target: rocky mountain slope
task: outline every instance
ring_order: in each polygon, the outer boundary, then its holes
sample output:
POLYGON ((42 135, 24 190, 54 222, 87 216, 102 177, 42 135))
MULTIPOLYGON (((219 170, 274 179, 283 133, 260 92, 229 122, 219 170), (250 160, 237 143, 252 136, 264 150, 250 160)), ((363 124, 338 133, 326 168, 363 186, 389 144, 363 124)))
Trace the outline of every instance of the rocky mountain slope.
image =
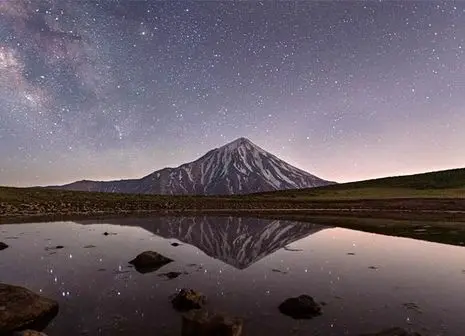
POLYGON ((258 192, 316 187, 327 185, 331 183, 290 165, 282 160, 262 149, 245 138, 240 138, 219 148, 212 150, 194 162, 184 164, 176 168, 166 168, 139 179, 102 182, 86 180, 52 188, 71 190, 152 194, 184 195, 197 194, 209 195, 232 194, 242 194, 258 192))

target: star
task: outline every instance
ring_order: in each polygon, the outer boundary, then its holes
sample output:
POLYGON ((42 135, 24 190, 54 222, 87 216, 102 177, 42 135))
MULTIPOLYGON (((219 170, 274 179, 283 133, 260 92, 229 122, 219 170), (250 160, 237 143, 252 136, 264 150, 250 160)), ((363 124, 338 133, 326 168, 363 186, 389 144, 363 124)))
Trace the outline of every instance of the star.
POLYGON ((329 180, 345 181, 449 168, 460 166, 465 133, 453 132, 451 128, 465 123, 463 108, 464 87, 459 82, 464 69, 465 4, 460 2, 369 2, 357 3, 335 2, 293 2, 276 4, 271 2, 235 2, 77 1, 37 0, 0 1, 0 152, 5 159, 1 168, 0 185, 43 185, 67 183, 74 180, 135 178, 164 167, 179 165, 243 135, 291 164, 329 180))

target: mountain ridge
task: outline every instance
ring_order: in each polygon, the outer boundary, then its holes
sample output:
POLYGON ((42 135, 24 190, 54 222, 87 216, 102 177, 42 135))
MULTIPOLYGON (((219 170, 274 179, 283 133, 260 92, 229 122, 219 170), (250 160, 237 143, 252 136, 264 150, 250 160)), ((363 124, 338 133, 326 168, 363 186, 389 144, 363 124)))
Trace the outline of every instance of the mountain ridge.
POLYGON ((211 150, 197 159, 174 168, 168 167, 158 170, 139 179, 127 179, 108 181, 94 181, 86 179, 61 186, 52 186, 48 188, 81 191, 119 192, 126 193, 151 194, 186 195, 200 195, 243 194, 258 192, 316 187, 332 184, 334 182, 327 181, 289 164, 263 149, 244 137, 241 137, 222 146, 211 150))

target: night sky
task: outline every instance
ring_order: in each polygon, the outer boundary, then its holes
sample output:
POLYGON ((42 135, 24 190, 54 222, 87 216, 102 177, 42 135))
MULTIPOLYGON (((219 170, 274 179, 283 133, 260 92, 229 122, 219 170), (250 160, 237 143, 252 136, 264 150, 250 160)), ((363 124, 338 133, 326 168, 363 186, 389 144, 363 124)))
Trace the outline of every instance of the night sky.
POLYGON ((28 186, 65 183, 81 179, 112 179, 140 177, 165 166, 175 166, 194 159, 211 149, 243 136, 290 163, 326 179, 345 181, 465 166, 465 1, 397 1, 355 2, 345 1, 265 2, 85 1, 26 1, 0 0, 0 185, 28 186))

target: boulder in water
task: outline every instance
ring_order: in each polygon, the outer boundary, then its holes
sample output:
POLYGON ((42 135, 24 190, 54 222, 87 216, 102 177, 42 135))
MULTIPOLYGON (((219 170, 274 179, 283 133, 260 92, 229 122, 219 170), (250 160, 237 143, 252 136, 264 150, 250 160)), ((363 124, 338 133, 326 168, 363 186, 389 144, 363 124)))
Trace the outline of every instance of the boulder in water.
POLYGON ((365 334, 360 336, 422 336, 418 333, 414 332, 410 332, 402 328, 396 327, 384 330, 377 333, 365 334))
POLYGON ((23 330, 25 331, 16 332, 12 335, 15 336, 47 336, 47 335, 41 332, 40 332, 33 330, 23 330))
POLYGON ((321 306, 311 297, 307 295, 300 295, 299 297, 289 298, 279 305, 280 312, 291 317, 295 319, 310 319, 316 316, 321 315, 321 306))
POLYGON ((243 322, 241 319, 221 314, 213 314, 201 309, 196 310, 191 310, 190 312, 183 314, 182 321, 182 336, 239 336, 242 334, 243 322))
POLYGON ((181 289, 174 297, 172 300, 172 304, 175 309, 179 311, 187 311, 195 309, 201 309, 206 302, 206 297, 201 293, 191 289, 181 289))
POLYGON ((183 274, 187 274, 186 272, 182 273, 183 272, 167 272, 169 273, 165 273, 159 274, 160 277, 164 277, 169 280, 175 279, 176 278, 183 274))
POLYGON ((145 251, 137 256, 137 257, 129 262, 131 264, 135 267, 138 272, 142 273, 146 273, 155 271, 159 269, 163 266, 173 261, 173 260, 153 251, 145 251))
POLYGON ((29 329, 40 330, 44 329, 51 320, 55 317, 58 312, 58 302, 41 296, 23 287, 9 285, 0 283, 0 335, 10 333, 19 330, 29 329))

